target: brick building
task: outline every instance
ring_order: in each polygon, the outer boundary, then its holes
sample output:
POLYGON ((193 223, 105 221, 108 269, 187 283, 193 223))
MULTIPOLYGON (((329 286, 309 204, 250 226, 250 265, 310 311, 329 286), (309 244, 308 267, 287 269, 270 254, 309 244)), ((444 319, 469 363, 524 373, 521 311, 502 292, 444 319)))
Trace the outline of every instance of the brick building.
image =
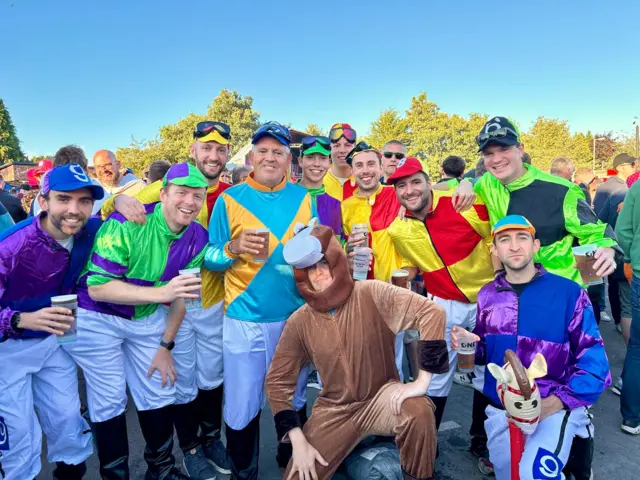
POLYGON ((0 173, 6 182, 10 183, 15 186, 22 184, 27 182, 27 170, 38 167, 36 163, 28 162, 10 162, 0 166, 0 173))

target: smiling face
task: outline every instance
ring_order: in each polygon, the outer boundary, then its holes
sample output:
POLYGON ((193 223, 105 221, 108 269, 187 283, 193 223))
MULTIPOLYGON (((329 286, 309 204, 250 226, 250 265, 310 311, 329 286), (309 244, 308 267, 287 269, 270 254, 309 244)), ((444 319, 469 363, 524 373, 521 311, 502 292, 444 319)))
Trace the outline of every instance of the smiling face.
POLYGON ((322 291, 329 287, 333 281, 333 279, 329 264, 326 259, 322 259, 314 265, 308 268, 308 274, 309 280, 314 290, 318 292, 322 291))
POLYGON ((367 151, 356 155, 352 163, 352 173, 359 188, 361 194, 367 194, 375 192, 379 186, 379 182, 381 169, 380 160, 375 152, 367 151))
POLYGON ((329 156, 318 153, 314 153, 310 155, 303 155, 299 162, 302 169, 302 181, 303 185, 312 187, 321 185, 324 178, 331 165, 331 160, 329 156))
POLYGON ((284 178, 289 168, 292 156, 287 147, 271 136, 263 136, 253 147, 250 157, 250 161, 254 172, 253 176, 254 180, 260 184, 270 188, 276 187, 284 178))
POLYGON ((355 146, 355 142, 353 143, 349 142, 343 137, 336 142, 331 142, 331 157, 332 163, 340 167, 348 165, 345 160, 347 156, 355 146))
POLYGON ((191 155, 195 160, 196 166, 209 182, 214 182, 219 178, 225 167, 229 157, 229 145, 222 145, 214 141, 208 142, 204 142, 196 141, 191 147, 191 155))
POLYGON ((68 192, 56 191, 52 190, 45 196, 39 196, 38 200, 41 207, 42 211, 47 212, 45 230, 55 238, 59 240, 67 238, 76 234, 83 228, 91 215, 94 202, 90 189, 83 188, 78 190, 68 192))
POLYGON ((498 257, 508 271, 509 270, 517 272, 525 269, 532 263, 533 257, 540 247, 540 242, 531 235, 528 231, 514 229, 516 230, 507 230, 496 234, 494 241, 491 247, 492 252, 498 257))
POLYGON ((483 149, 482 153, 487 171, 494 175, 504 186, 520 178, 526 171, 523 166, 522 157, 524 151, 522 144, 518 145, 508 146, 497 144, 487 146, 483 149))
POLYGON ((203 205, 206 193, 206 188, 194 188, 173 184, 169 184, 160 190, 160 198, 162 205, 164 217, 171 231, 177 233, 187 226, 195 220, 203 205))
POLYGON ((395 182, 395 189, 397 198, 400 204, 410 212, 420 217, 426 216, 427 212, 425 211, 431 203, 431 186, 429 181, 425 174, 421 172, 417 172, 407 177, 402 178, 395 182))

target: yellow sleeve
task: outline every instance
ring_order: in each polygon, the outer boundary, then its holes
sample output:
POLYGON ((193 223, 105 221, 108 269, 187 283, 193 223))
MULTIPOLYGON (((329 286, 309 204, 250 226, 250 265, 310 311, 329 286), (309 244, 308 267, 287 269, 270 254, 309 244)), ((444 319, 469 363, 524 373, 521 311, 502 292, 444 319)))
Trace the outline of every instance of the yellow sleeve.
MULTIPOLYGON (((160 191, 162 187, 162 181, 159 180, 143 188, 133 195, 132 196, 140 201, 141 203, 146 204, 157 202, 160 200, 160 191)), ((111 197, 104 202, 101 211, 102 220, 106 220, 109 215, 115 211, 115 200, 117 195, 111 197)))

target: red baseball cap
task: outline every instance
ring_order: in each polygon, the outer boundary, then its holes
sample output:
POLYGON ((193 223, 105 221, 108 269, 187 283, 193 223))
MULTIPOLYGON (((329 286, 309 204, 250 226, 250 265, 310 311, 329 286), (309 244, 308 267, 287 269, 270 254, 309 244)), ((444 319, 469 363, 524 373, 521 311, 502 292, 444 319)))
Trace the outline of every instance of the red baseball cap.
POLYGON ((387 183, 393 184, 402 178, 407 177, 414 174, 418 172, 424 172, 423 166, 417 158, 413 157, 407 157, 399 161, 398 165, 394 173, 387 179, 387 183))

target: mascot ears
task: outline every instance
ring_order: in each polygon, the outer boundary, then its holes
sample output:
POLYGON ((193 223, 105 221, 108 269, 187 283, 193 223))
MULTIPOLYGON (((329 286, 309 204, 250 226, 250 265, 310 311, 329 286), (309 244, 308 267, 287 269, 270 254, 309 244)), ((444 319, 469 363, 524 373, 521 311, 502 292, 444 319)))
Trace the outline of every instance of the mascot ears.
POLYGON ((506 370, 494 363, 488 363, 487 367, 492 375, 496 379, 498 383, 508 384, 512 381, 512 376, 509 371, 506 370))
POLYGON ((309 228, 309 234, 311 230, 314 227, 317 222, 318 219, 315 217, 310 220, 310 221, 308 225, 302 224, 304 223, 298 222, 294 227, 294 235, 296 235, 306 228, 309 228))
MULTIPOLYGON (((525 369, 527 377, 532 384, 535 379, 543 377, 547 375, 547 364, 544 356, 539 353, 537 353, 529 368, 525 369)), ((509 384, 513 379, 511 372, 496 364, 492 363, 486 365, 490 372, 496 379, 500 383, 509 384)))

